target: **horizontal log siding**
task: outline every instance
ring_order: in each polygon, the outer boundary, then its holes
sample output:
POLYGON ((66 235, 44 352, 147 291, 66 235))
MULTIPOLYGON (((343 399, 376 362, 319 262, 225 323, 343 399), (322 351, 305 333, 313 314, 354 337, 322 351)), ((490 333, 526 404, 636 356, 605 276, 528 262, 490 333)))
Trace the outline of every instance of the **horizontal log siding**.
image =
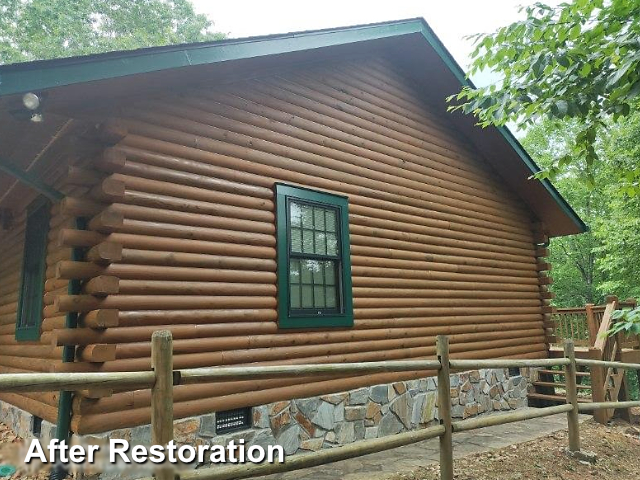
MULTIPOLYGON (((56 371, 126 371, 150 368, 150 339, 154 329, 172 330, 176 368, 223 365, 342 362, 434 357, 436 334, 449 334, 453 358, 545 357, 545 350, 540 291, 530 213, 438 111, 423 102, 415 87, 385 59, 375 58, 332 64, 226 86, 187 91, 123 108, 115 123, 129 134, 94 163, 97 185, 87 194, 68 200, 65 208, 83 211, 92 218, 89 232, 74 232, 61 220, 52 236, 66 249, 50 252, 43 340, 56 353, 63 345, 114 345, 113 359, 104 362, 90 361, 91 348, 85 348, 82 361, 51 367, 56 371), (277 329, 274 182, 283 182, 349 196, 355 316, 354 328, 282 332, 277 329), (114 258, 102 258, 97 250, 83 262, 70 262, 67 250, 72 246, 100 246, 114 258), (88 280, 101 276, 77 296, 67 296, 64 283, 73 277, 88 280), (79 330, 64 330, 65 311, 83 311, 79 330), (117 323, 107 328, 94 328, 102 316, 117 323), (91 294, 102 285, 118 291, 107 295, 91 294)), ((354 388, 368 383, 417 378, 426 372, 340 377, 331 376, 179 386, 175 388, 176 416, 183 417, 223 409, 354 388)), ((134 391, 95 399, 78 395, 74 402, 73 429, 82 434, 149 422, 150 391, 134 391)))

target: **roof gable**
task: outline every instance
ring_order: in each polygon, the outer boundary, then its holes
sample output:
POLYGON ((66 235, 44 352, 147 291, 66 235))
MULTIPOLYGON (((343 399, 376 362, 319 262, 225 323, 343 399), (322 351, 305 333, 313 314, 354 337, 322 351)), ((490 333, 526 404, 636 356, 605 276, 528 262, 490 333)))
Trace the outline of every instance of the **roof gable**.
MULTIPOLYGON (((47 92, 47 109, 64 112, 74 102, 78 107, 84 99, 102 96, 130 94, 144 88, 146 92, 150 87, 169 88, 188 80, 222 81, 248 75, 257 69, 279 68, 291 64, 371 51, 391 51, 418 82, 424 86, 427 95, 444 106, 444 99, 464 85, 473 86, 463 71, 423 19, 410 19, 376 24, 202 43, 170 46, 0 66, 0 109, 16 104, 20 94, 30 91, 47 92)), ((550 235, 567 235, 586 231, 587 227, 548 180, 529 180, 540 169, 506 127, 479 128, 472 117, 451 113, 451 121, 478 149, 485 158, 543 222, 550 235)))

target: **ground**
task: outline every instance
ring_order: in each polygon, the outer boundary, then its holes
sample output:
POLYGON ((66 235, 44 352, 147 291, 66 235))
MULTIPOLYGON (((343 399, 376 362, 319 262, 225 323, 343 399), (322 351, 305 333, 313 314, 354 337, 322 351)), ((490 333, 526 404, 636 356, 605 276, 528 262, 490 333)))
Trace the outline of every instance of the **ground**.
MULTIPOLYGON (((601 480, 637 480, 640 476, 640 428, 618 420, 609 426, 601 425, 591 420, 582 423, 580 429, 583 450, 597 454, 597 462, 593 465, 568 457, 565 452, 568 442, 566 429, 538 439, 481 454, 474 454, 454 461, 455 480, 582 480, 591 478, 601 480)), ((388 480, 439 480, 437 464, 419 468, 411 472, 405 472, 392 476, 388 480)))
MULTIPOLYGON (((616 420, 612 425, 606 426, 600 425, 590 419, 581 423, 580 430, 583 450, 597 454, 597 462, 592 465, 567 456, 565 452, 568 443, 566 430, 561 430, 534 440, 481 453, 471 454, 455 460, 455 480, 582 480, 587 479, 610 480, 637 480, 640 476, 640 427, 616 420)), ((430 465, 411 470, 406 469, 390 476, 386 476, 386 480, 438 480, 438 465, 430 465)), ((9 450, 21 441, 10 429, 0 423, 0 465, 10 463, 9 450)), ((47 472, 36 475, 27 476, 15 474, 8 480, 47 480, 47 472)), ((316 469, 309 469, 305 471, 291 472, 287 475, 295 475, 301 478, 316 469)), ((329 474, 331 478, 337 480, 342 477, 329 474)), ((370 478, 379 478, 372 470, 370 478)), ((401 471, 403 463, 396 464, 401 471)), ((322 469, 327 473, 327 467, 316 467, 322 469)), ((313 474, 316 479, 324 477, 313 474)), ((485 442, 491 443, 489 438, 485 438, 485 442)), ((360 475, 366 472, 358 471, 360 475)))

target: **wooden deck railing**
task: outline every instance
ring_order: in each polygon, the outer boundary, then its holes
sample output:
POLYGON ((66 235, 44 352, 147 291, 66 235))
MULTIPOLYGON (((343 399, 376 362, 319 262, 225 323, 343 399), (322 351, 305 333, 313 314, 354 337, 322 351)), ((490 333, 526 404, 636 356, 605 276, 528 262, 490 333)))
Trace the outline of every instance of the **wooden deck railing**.
POLYGON ((19 392, 68 390, 72 391, 90 388, 152 388, 152 443, 164 446, 173 439, 173 386, 181 384, 299 375, 334 373, 422 371, 438 371, 438 385, 439 425, 375 439, 358 441, 344 446, 292 457, 282 463, 237 465, 176 472, 172 465, 157 468, 154 478, 162 480, 224 480, 249 478, 321 465, 411 444, 438 437, 440 445, 440 474, 442 480, 453 480, 453 446, 452 437, 454 433, 563 413, 567 413, 569 437, 569 450, 575 454, 580 452, 578 412, 640 406, 640 401, 626 402, 608 401, 578 404, 576 373, 578 366, 583 366, 640 370, 640 365, 608 361, 576 359, 573 342, 569 339, 564 346, 564 357, 552 359, 506 359, 460 360, 450 359, 448 336, 437 336, 437 359, 334 364, 240 367, 219 367, 173 370, 171 333, 164 331, 154 332, 152 340, 152 372, 92 373, 57 373, 0 374, 0 392, 19 392), (532 367, 546 367, 563 366, 566 374, 567 403, 552 407, 518 410, 511 412, 453 421, 451 417, 451 406, 449 372, 485 368, 532 367))
POLYGON ((593 346, 597 338, 599 328, 603 318, 606 305, 598 305, 588 304, 583 307, 557 308, 552 317, 555 324, 555 336, 560 340, 569 339, 573 339, 576 346, 593 346))
MULTIPOLYGON (((566 339, 573 339, 576 346, 594 347, 598 341, 598 338, 602 338, 602 333, 606 332, 611 325, 610 315, 613 311, 610 306, 614 305, 614 310, 618 308, 635 307, 636 303, 635 299, 628 299, 624 301, 618 301, 617 297, 613 296, 608 296, 604 305, 587 304, 582 307, 556 308, 552 316, 554 324, 554 334, 560 343, 566 339), (605 318, 608 306, 610 310, 608 318, 605 318), (603 324, 608 324, 607 328, 603 330, 603 324)), ((637 339, 625 339, 625 345, 638 345, 637 339)))
MULTIPOLYGON (((565 340, 571 338, 576 346, 587 347, 590 358, 609 362, 621 359, 623 348, 640 348, 640 335, 629 338, 619 335, 606 335, 613 325, 612 315, 615 310, 621 308, 635 307, 636 302, 633 298, 620 302, 616 296, 608 296, 605 305, 598 305, 588 304, 583 307, 565 308, 558 308, 553 315, 555 326, 555 338, 565 340)), ((625 379, 625 371, 615 367, 601 368, 595 367, 590 369, 592 401, 597 403, 617 401, 625 379)), ((599 422, 604 423, 612 417, 613 411, 609 409, 594 412, 594 416, 599 422)))

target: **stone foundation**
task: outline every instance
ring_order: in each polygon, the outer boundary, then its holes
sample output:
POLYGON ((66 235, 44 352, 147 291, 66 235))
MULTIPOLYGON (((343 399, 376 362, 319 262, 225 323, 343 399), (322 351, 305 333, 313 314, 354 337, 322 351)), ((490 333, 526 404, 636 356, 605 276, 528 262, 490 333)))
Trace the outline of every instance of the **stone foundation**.
MULTIPOLYGON (((203 444, 226 444, 232 440, 244 439, 247 445, 282 445, 287 455, 347 444, 358 440, 376 438, 438 424, 437 377, 424 378, 362 388, 355 390, 316 397, 277 402, 253 408, 253 426, 247 429, 217 436, 215 429, 215 413, 175 421, 174 436, 177 443, 194 445, 203 444)), ((451 375, 452 417, 462 419, 490 412, 511 410, 527 406, 528 375, 509 376, 508 369, 486 369, 451 375)), ((144 425, 90 436, 102 438, 123 438, 134 444, 150 444, 150 425, 144 425)))
MULTIPOLYGON (((14 433, 24 439, 30 440, 35 437, 32 433, 35 419, 33 415, 6 402, 0 401, 0 422, 6 425, 12 429, 14 433)), ((55 438, 55 434, 56 426, 49 422, 42 420, 40 431, 40 435, 36 436, 43 442, 49 443, 50 439, 55 438)))
MULTIPOLYGON (((218 436, 215 430, 215 413, 175 421, 174 438, 177 443, 194 445, 211 444, 225 445, 232 440, 244 439, 246 445, 282 445, 287 455, 343 445, 359 440, 376 438, 438 424, 437 378, 432 377, 361 388, 350 391, 316 397, 277 402, 253 408, 252 428, 218 436)), ((508 369, 485 369, 451 375, 452 416, 461 420, 490 412, 511 410, 527 406, 527 388, 535 372, 523 368, 522 375, 509 376, 508 369)), ((133 444, 151 445, 151 428, 146 425, 75 438, 83 443, 101 443, 110 438, 124 439, 133 444)), ((22 438, 31 438, 33 416, 6 403, 1 403, 0 420, 15 430, 22 438)), ((41 439, 47 442, 55 433, 55 425, 43 421, 41 439)))

